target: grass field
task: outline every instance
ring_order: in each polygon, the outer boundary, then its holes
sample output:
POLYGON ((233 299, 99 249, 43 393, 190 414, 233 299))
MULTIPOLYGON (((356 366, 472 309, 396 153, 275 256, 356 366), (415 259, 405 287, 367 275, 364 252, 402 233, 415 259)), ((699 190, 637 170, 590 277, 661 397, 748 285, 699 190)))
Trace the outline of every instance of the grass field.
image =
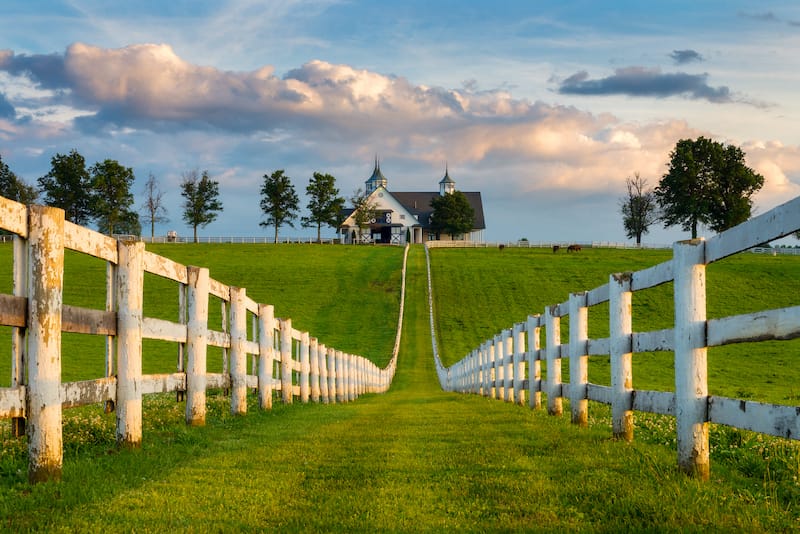
MULTIPOLYGON (((275 406, 272 412, 257 412, 252 396, 247 417, 231 417, 224 396, 212 395, 207 425, 189 429, 182 424, 183 405, 166 395, 146 399, 144 438, 141 450, 119 450, 114 446, 113 416, 94 406, 66 412, 64 481, 30 486, 26 483, 24 441, 10 439, 4 426, 0 454, 0 531, 208 532, 229 531, 431 532, 542 531, 788 531, 800 528, 800 455, 795 443, 715 428, 712 433, 712 482, 703 484, 677 472, 673 438, 665 418, 638 417, 634 444, 612 440, 606 409, 591 403, 591 428, 581 429, 560 418, 482 397, 441 392, 436 381, 428 325, 423 249, 414 246, 409 257, 407 309, 397 374, 389 394, 363 396, 352 404, 275 406)), ((247 287, 252 297, 276 305, 276 311, 315 333, 336 320, 329 344, 342 345, 357 337, 353 333, 377 328, 370 321, 395 305, 402 250, 396 248, 291 246, 219 246, 215 249, 183 245, 163 251, 179 261, 210 266, 215 279, 247 287), (306 285, 333 284, 333 271, 345 296, 306 285), (354 269, 363 276, 340 276, 338 269, 354 269), (324 307, 351 297, 346 306, 324 307), (254 266, 248 261, 259 253, 264 255, 254 266)), ((553 257, 551 252, 504 250, 501 257, 496 251, 434 251, 433 259, 440 339, 447 359, 454 361, 487 337, 549 304, 565 300, 568 292, 603 284, 609 271, 637 269, 664 260, 662 252, 583 251, 580 255, 553 257), (532 281, 547 274, 551 281, 543 286, 532 281)), ((748 274, 769 269, 771 257, 745 258, 709 268, 709 315, 755 306, 748 274), (743 297, 713 296, 714 278, 731 285, 738 278, 743 297)), ((653 312, 636 315, 635 326, 659 323, 672 307, 662 288, 642 297, 653 312)), ((377 358, 391 350, 396 308, 389 328, 374 336, 377 358)), ((797 265, 787 262, 778 269, 787 280, 786 301, 796 296, 797 265)), ((791 364, 779 368, 768 358, 757 362, 783 377, 791 364)), ((642 362, 636 361, 633 380, 638 383, 642 362)))

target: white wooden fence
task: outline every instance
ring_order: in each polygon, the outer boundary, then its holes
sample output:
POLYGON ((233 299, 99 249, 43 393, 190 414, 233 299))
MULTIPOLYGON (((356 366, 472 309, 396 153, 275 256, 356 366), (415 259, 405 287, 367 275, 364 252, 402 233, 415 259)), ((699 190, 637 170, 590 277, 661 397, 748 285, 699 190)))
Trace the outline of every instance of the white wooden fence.
POLYGON ((116 435, 119 445, 138 446, 142 439, 142 395, 166 392, 185 392, 187 425, 205 424, 207 388, 229 388, 232 414, 247 413, 246 392, 256 388, 261 409, 271 409, 273 392, 279 392, 284 404, 294 401, 331 403, 352 401, 362 393, 387 391, 394 376, 402 322, 405 287, 405 258, 400 315, 392 359, 383 370, 367 359, 328 347, 309 334, 292 328, 292 319, 275 318, 272 305, 259 304, 247 297, 245 289, 224 284, 211 278, 207 268, 186 266, 146 251, 142 242, 116 240, 64 220, 64 212, 57 208, 21 205, 0 196, 0 228, 14 233, 14 295, 0 295, 0 324, 12 327, 12 380, 10 388, 0 388, 0 418, 11 418, 14 434, 27 433, 30 482, 60 478, 62 469, 62 409, 103 402, 116 408, 116 435), (81 308, 62 304, 64 249, 71 249, 107 261, 106 310, 81 308), (61 332, 107 336, 106 376, 91 380, 61 384, 61 332), (176 322, 143 316, 143 291, 145 271, 179 283, 179 318, 176 322), (178 345, 178 371, 171 374, 143 375, 142 370, 142 339, 168 340, 178 345), (208 346, 222 347, 225 358, 223 373, 207 373, 206 358, 208 346), (222 301, 222 323, 219 330, 208 324, 209 295, 222 301), (248 335, 248 321, 253 322, 248 335))
POLYGON ((608 283, 589 291, 570 294, 568 301, 545 307, 543 314, 532 315, 488 340, 450 367, 442 366, 433 329, 433 302, 430 296, 432 340, 440 383, 444 390, 478 394, 521 404, 540 409, 544 391, 549 414, 562 415, 562 398, 569 398, 573 424, 587 425, 589 400, 611 405, 613 435, 630 441, 633 437, 633 410, 676 416, 678 464, 681 469, 702 479, 709 478, 709 422, 800 440, 800 406, 777 405, 709 395, 707 380, 707 348, 734 343, 800 338, 800 305, 711 320, 706 319, 706 265, 793 232, 800 228, 800 197, 705 241, 701 239, 674 243, 673 259, 641 271, 611 274, 608 283), (674 328, 637 333, 632 331, 632 293, 669 282, 674 282, 674 328), (632 352, 674 351, 674 393, 633 389, 632 352), (588 307, 609 302, 609 338, 588 338, 588 307), (588 359, 589 355, 611 355, 611 387, 588 383, 588 359), (566 316, 569 321, 569 343, 561 343, 560 322, 566 316), (569 358, 569 382, 562 382, 561 359, 569 358), (542 328, 546 333, 546 345, 539 344, 542 328), (544 360, 547 375, 543 381, 540 368, 544 360))

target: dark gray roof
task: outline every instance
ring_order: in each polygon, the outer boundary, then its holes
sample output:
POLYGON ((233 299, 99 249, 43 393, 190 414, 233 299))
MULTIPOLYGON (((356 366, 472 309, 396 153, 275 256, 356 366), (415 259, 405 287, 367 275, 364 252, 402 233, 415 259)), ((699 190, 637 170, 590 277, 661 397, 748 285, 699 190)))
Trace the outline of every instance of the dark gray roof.
MULTIPOLYGON (((395 192, 390 192, 411 214, 416 216, 419 222, 423 228, 429 228, 429 220, 433 210, 430 205, 431 200, 440 196, 440 192, 395 192)), ((475 217, 474 229, 479 230, 485 229, 485 222, 481 194, 480 192, 462 192, 466 197, 474 211, 475 217)))

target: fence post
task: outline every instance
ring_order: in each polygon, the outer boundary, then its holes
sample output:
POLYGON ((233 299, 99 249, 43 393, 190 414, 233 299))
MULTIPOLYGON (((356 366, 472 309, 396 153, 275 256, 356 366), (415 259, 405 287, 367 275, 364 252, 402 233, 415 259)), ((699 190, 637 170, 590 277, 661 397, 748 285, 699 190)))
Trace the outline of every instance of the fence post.
POLYGON ((345 383, 347 375, 347 369, 346 369, 342 351, 336 349, 335 353, 336 367, 336 396, 337 402, 346 402, 345 391, 345 383))
POLYGON ((293 382, 292 377, 293 373, 292 350, 292 322, 290 318, 280 320, 280 333, 281 375, 281 384, 282 402, 285 404, 292 404, 293 400, 293 382))
POLYGON ((318 355, 319 381, 320 397, 321 402, 328 404, 329 402, 329 396, 327 354, 327 347, 323 344, 318 344, 318 355))
POLYGON ((317 339, 312 337, 309 341, 310 385, 310 394, 312 402, 318 403, 320 399, 319 374, 319 361, 318 352, 319 348, 317 339))
POLYGON ((491 376, 492 378, 492 366, 490 356, 490 345, 488 341, 484 341, 481 346, 481 365, 482 395, 485 397, 491 397, 492 391, 491 376))
POLYGON ((571 293, 569 301, 570 314, 569 343, 570 360, 569 364, 570 376, 570 400, 572 423, 584 427, 588 426, 588 346, 588 318, 587 293, 571 293))
POLYGON ((514 381, 513 385, 515 402, 520 406, 524 406, 525 402, 525 393, 523 387, 523 383, 525 375, 525 362, 524 358, 525 352, 525 335, 523 323, 517 323, 513 325, 514 364, 514 381))
POLYGON ((336 390, 337 372, 336 351, 332 348, 327 348, 328 368, 328 392, 329 402, 333 404, 337 402, 336 390))
MULTIPOLYGON (((28 253, 26 240, 17 234, 13 236, 13 295, 19 297, 27 297, 27 257, 28 253)), ((11 374, 11 387, 15 388, 25 385, 25 380, 26 351, 25 344, 26 330, 22 327, 13 327, 11 342, 12 351, 11 374)), ((12 417, 11 422, 11 432, 13 437, 22 437, 25 433, 25 417, 12 417)))
POLYGON ((247 339, 247 312, 245 300, 246 294, 246 289, 231 286, 230 291, 230 353, 231 405, 231 414, 236 415, 244 415, 247 411, 247 355, 245 346, 247 339))
POLYGON ((612 401, 612 431, 615 438, 622 439, 629 442, 633 440, 632 383, 632 307, 631 274, 627 273, 609 275, 609 317, 612 401))
POLYGON ((541 362, 539 353, 540 349, 540 315, 529 315, 527 320, 528 342, 528 369, 529 391, 529 407, 536 409, 541 408, 541 362))
POLYGON ((118 306, 117 319, 117 378, 116 437, 118 443, 132 447, 140 447, 142 438, 142 394, 139 383, 142 376, 142 332, 144 268, 143 270, 144 242, 118 242, 117 295, 118 306))
POLYGON ((187 270, 188 281, 187 292, 187 307, 188 315, 187 324, 186 359, 186 390, 187 388, 185 415, 186 423, 193 426, 200 426, 205 424, 206 409, 206 377, 208 313, 209 269, 189 266, 187 270))
POLYGON ((27 312, 28 338, 27 428, 29 461, 28 468, 28 478, 31 483, 60 479, 63 465, 62 410, 60 395, 61 369, 61 316, 63 299, 64 245, 64 211, 56 208, 32 205, 28 208, 29 219, 27 275, 28 303, 27 312))
POLYGON ((678 464, 682 470, 702 480, 709 480, 709 454, 708 392, 707 375, 705 265, 705 242, 701 239, 675 243, 673 248, 675 325, 674 332, 675 362, 675 412, 677 423, 678 464))
POLYGON ((505 375, 504 362, 504 350, 505 346, 503 342, 501 334, 497 334, 493 339, 494 353, 495 381, 495 394, 494 398, 501 400, 505 399, 504 380, 505 375))
POLYGON ((308 332, 302 332, 300 342, 300 374, 299 378, 300 386, 300 398, 302 403, 308 403, 310 394, 310 385, 309 381, 310 365, 309 359, 310 337, 308 332))
POLYGON ((561 351, 560 332, 560 317, 554 316, 558 309, 558 305, 545 307, 546 348, 547 390, 547 407, 549 415, 562 415, 563 411, 561 395, 562 378, 560 349, 561 351))
POLYGON ((514 377, 513 352, 514 354, 513 344, 512 329, 505 329, 502 333, 501 342, 504 346, 503 355, 504 353, 504 387, 505 393, 504 397, 506 402, 514 402, 514 392, 513 385, 514 377))
POLYGON ((259 304, 259 352, 258 377, 259 403, 261 408, 267 410, 272 409, 273 384, 275 341, 275 330, 274 309, 273 305, 269 305, 259 304))

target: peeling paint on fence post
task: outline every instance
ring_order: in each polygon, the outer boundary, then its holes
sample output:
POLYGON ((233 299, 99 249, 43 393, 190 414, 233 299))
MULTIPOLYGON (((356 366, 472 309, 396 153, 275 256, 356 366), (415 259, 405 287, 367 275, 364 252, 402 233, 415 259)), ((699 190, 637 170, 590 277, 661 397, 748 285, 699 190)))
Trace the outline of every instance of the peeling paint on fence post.
POLYGON ((28 309, 27 313, 28 337, 27 429, 29 461, 28 468, 28 479, 32 483, 61 479, 63 465, 62 408, 60 396, 61 368, 61 316, 63 299, 64 243, 64 213, 61 209, 39 206, 29 206, 28 261, 27 266, 28 309))
MULTIPOLYGON (((26 240, 17 234, 13 236, 13 255, 14 259, 13 270, 13 295, 19 297, 27 297, 28 255, 26 240)), ((23 386, 25 382, 24 373, 26 362, 26 350, 25 345, 26 329, 21 327, 13 327, 11 342, 12 351, 11 372, 11 388, 23 386)), ((12 417, 11 422, 11 432, 13 437, 22 437, 25 433, 25 417, 12 417)))
POLYGON ((281 334, 280 339, 281 371, 281 382, 282 402, 285 404, 292 404, 293 400, 293 382, 292 378, 293 374, 292 329, 292 322, 290 318, 280 320, 280 330, 281 334))
POLYGON ((310 365, 309 359, 310 337, 308 332, 302 332, 300 342, 300 358, 299 356, 300 364, 299 384, 300 386, 300 399, 302 403, 308 403, 310 394, 310 385, 309 381, 310 365))
POLYGON ((230 290, 230 329, 231 347, 229 352, 230 362, 231 394, 231 414, 236 415, 244 415, 247 411, 247 388, 246 384, 247 368, 247 355, 246 351, 247 331, 247 311, 245 301, 246 289, 232 286, 230 290))
POLYGON ((622 439, 629 442, 633 440, 632 381, 632 309, 631 273, 609 275, 609 314, 612 408, 612 431, 615 438, 622 439))
POLYGON ((144 242, 118 242, 117 295, 118 304, 117 319, 117 423, 116 436, 118 444, 133 447, 140 447, 142 438, 142 393, 140 387, 142 372, 142 332, 144 271, 143 266, 144 242))
POLYGON ((523 323, 517 323, 513 325, 514 364, 514 398, 516 403, 521 406, 525 406, 525 393, 523 387, 523 383, 525 376, 525 362, 524 358, 525 350, 525 335, 523 323))
POLYGON ((539 358, 540 342, 540 315, 529 315, 527 322, 528 348, 528 369, 529 391, 529 407, 536 409, 541 408, 541 362, 539 358))
POLYGON ((310 396, 312 402, 319 403, 320 399, 319 374, 318 339, 312 337, 309 340, 309 361, 310 369, 309 373, 310 379, 310 396))
POLYGON ((206 373, 207 351, 209 275, 209 270, 205 268, 189 266, 187 270, 188 283, 187 288, 187 338, 185 351, 186 383, 186 397, 185 418, 187 425, 200 426, 205 425, 206 411, 206 373))
POLYGON ((675 321, 674 336, 675 358, 675 414, 677 421, 678 464, 682 470, 702 480, 708 480, 710 467, 709 460, 708 387, 707 380, 705 243, 702 239, 674 243, 673 249, 675 321))
POLYGON ((332 348, 327 348, 328 368, 328 395, 329 401, 332 405, 337 402, 336 387, 338 368, 337 370, 336 351, 332 348))
POLYGON ((562 379, 560 349, 560 317, 554 316, 555 306, 549 306, 545 308, 546 345, 547 395, 547 407, 549 415, 562 415, 563 411, 561 395, 561 383, 562 379))
POLYGON ((320 399, 322 403, 329 404, 328 383, 327 347, 323 344, 319 344, 317 352, 319 373, 319 381, 320 399))
POLYGON ((261 409, 268 410, 272 409, 273 380, 275 339, 274 310, 273 305, 258 304, 259 332, 258 386, 259 394, 259 404, 261 409))
POLYGON ((570 372, 570 396, 571 416, 572 423, 584 427, 588 426, 588 357, 587 353, 588 333, 588 318, 587 293, 583 292, 570 294, 569 304, 570 312, 569 344, 570 356, 569 368, 570 372))

